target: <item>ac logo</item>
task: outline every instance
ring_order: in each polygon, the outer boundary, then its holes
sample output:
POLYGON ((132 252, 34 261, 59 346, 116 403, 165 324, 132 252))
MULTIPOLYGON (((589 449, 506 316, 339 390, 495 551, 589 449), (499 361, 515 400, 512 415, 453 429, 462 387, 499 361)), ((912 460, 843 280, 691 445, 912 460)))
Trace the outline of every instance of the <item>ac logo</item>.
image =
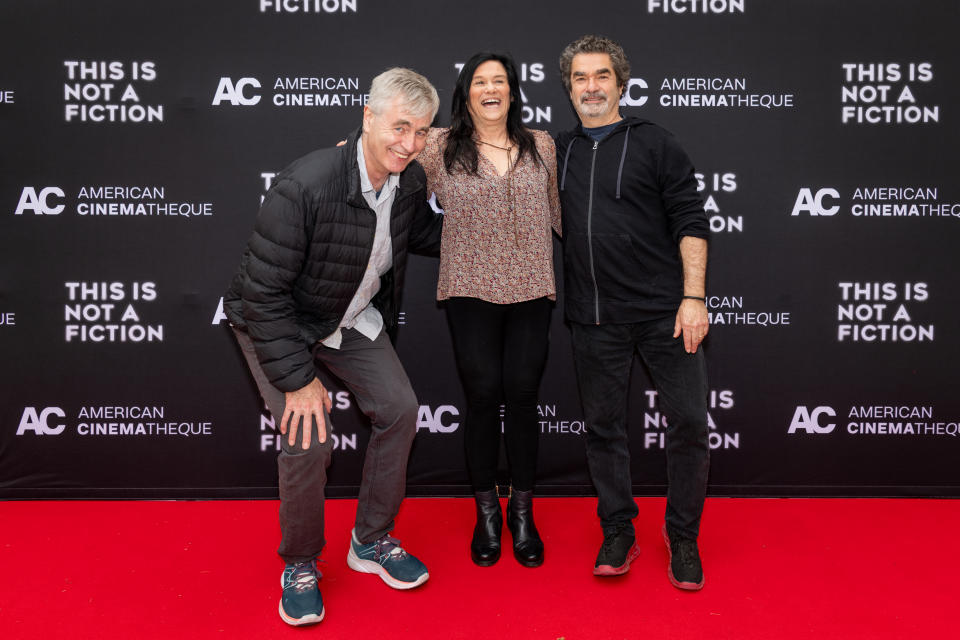
POLYGON ((66 424, 58 424, 50 425, 49 421, 51 416, 56 416, 63 419, 66 415, 60 407, 49 407, 45 408, 38 414, 35 407, 25 407, 18 428, 16 435, 18 436, 22 435, 28 431, 32 431, 37 435, 59 435, 66 429, 66 424))
POLYGON ((228 77, 221 77, 217 90, 212 102, 212 106, 217 106, 226 101, 235 106, 252 106, 258 104, 262 97, 257 93, 252 92, 248 97, 244 90, 249 87, 257 89, 261 89, 261 84, 256 78, 248 77, 242 78, 235 83, 228 77))
POLYGON ((811 188, 801 188, 799 192, 791 216, 798 216, 802 211, 813 216, 834 216, 839 210, 839 205, 828 206, 829 203, 825 202, 826 198, 839 199, 840 195, 836 189, 830 188, 821 188, 814 194, 811 188))
POLYGON ((836 417, 836 413, 830 406, 819 406, 814 408, 812 412, 808 410, 806 406, 798 406, 795 411, 788 433, 792 434, 801 431, 811 434, 825 434, 833 432, 836 426, 836 423, 821 424, 820 420, 822 416, 836 417))
POLYGON ((452 433, 456 431, 459 426, 459 422, 450 421, 448 425, 444 425, 444 415, 455 416, 460 416, 457 408, 451 405, 444 405, 438 406, 436 410, 432 412, 430 407, 426 405, 421 405, 418 414, 417 426, 416 430, 427 429, 432 433, 452 433))
POLYGON ((644 90, 648 88, 646 81, 640 78, 632 78, 627 81, 619 104, 622 106, 643 106, 648 100, 648 96, 642 93, 635 96, 633 92, 634 87, 644 90))
POLYGON ((65 205, 61 203, 51 203, 50 197, 65 198, 65 194, 63 190, 58 187, 43 187, 38 194, 36 187, 26 186, 22 191, 17 207, 15 211, 15 215, 20 215, 29 210, 38 215, 58 215, 65 209, 65 205))
POLYGON ((224 305, 223 297, 220 297, 218 305, 215 313, 213 318, 212 325, 219 325, 223 321, 228 319, 223 309, 224 305))

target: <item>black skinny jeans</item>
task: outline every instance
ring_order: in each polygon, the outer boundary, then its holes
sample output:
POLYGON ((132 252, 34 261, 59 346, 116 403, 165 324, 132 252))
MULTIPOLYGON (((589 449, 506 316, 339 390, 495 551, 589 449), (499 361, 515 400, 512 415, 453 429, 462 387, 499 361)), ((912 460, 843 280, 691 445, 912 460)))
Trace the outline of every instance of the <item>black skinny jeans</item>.
POLYGON ((707 485, 710 453, 708 443, 706 364, 702 347, 693 354, 685 353, 682 337, 673 338, 675 317, 636 323, 591 325, 570 322, 577 377, 588 429, 586 443, 588 464, 598 496, 598 515, 605 530, 619 524, 633 528, 631 520, 639 514, 632 495, 627 408, 630 373, 636 352, 640 355, 658 392, 660 406, 668 421, 666 433, 666 453, 668 486, 665 519, 669 536, 697 540, 707 485))
POLYGON ((469 474, 475 492, 495 489, 501 428, 499 409, 502 402, 505 406, 503 432, 512 486, 518 490, 533 490, 535 482, 539 437, 539 419, 537 411, 537 396, 548 352, 548 335, 552 302, 544 298, 509 304, 496 304, 474 298, 456 297, 446 301, 447 316, 451 330, 458 371, 465 391, 467 406, 464 440, 469 474))

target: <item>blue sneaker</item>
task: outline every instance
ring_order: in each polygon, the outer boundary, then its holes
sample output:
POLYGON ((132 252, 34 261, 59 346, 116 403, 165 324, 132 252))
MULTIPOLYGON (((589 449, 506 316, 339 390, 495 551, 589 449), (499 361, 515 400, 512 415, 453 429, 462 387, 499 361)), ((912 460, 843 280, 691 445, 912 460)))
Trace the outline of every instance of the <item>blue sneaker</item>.
POLYGON ((410 589, 425 583, 429 577, 427 569, 421 561, 404 550, 400 545, 400 541, 386 535, 375 541, 367 544, 361 544, 356 537, 355 532, 351 532, 351 543, 347 559, 348 566, 358 572, 377 574, 386 584, 396 589, 410 589))
POLYGON ((322 598, 318 586, 318 580, 321 576, 316 565, 316 560, 292 564, 286 564, 281 580, 283 592, 279 607, 279 613, 284 622, 290 625, 297 626, 315 624, 320 622, 324 616, 324 608, 322 598))

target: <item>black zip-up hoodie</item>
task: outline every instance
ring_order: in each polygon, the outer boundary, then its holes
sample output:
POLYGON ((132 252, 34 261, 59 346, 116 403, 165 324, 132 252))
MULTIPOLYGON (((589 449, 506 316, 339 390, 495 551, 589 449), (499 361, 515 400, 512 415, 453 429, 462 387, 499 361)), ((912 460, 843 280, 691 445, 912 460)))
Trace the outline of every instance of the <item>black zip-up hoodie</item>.
POLYGON ((678 243, 683 236, 709 238, 709 224, 697 186, 693 164, 671 133, 647 120, 634 117, 623 119, 616 128, 598 143, 584 133, 581 125, 556 137, 563 224, 565 316, 568 320, 585 324, 626 323, 658 319, 676 313, 683 295, 683 275, 678 243))

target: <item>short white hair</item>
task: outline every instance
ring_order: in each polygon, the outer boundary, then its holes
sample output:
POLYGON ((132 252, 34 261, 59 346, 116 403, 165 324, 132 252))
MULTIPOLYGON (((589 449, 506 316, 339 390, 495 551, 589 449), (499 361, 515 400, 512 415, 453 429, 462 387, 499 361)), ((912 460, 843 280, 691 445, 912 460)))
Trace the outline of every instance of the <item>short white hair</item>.
POLYGON ((430 82, 422 75, 408 68, 395 67, 381 73, 372 80, 367 105, 375 115, 381 115, 394 99, 399 96, 402 105, 410 114, 416 117, 428 116, 432 122, 439 108, 439 98, 436 90, 430 82))

